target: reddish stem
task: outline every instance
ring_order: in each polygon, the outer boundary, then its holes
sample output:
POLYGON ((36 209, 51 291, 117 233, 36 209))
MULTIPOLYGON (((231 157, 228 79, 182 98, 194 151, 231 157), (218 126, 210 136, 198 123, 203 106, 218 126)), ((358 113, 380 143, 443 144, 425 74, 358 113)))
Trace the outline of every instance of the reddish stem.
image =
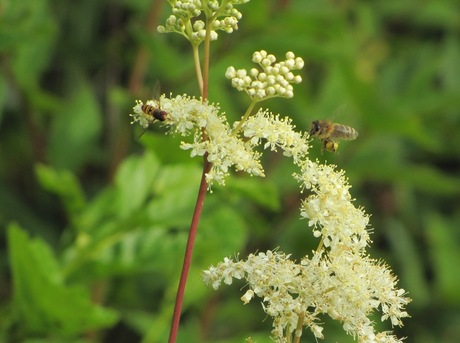
POLYGON ((212 165, 207 160, 207 154, 204 155, 204 163, 202 176, 199 190, 191 224, 184 258, 181 275, 176 296, 175 305, 168 343, 175 343, 177 336, 185 289, 191 262, 193 249, 199 221, 207 191, 207 184, 205 176, 209 171, 212 165))

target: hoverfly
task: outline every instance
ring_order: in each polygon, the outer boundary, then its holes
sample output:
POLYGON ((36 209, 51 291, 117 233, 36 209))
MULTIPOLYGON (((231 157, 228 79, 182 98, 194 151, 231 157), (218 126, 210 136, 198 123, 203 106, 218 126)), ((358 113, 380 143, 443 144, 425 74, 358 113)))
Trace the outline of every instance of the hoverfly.
MULTIPOLYGON (((153 94, 153 101, 148 101, 141 106, 141 110, 144 116, 148 118, 147 120, 149 124, 154 123, 156 120, 164 122, 167 118, 167 112, 161 108, 160 97, 160 83, 157 81, 154 87, 153 94)), ((140 139, 145 132, 148 127, 145 127, 138 139, 140 139)))

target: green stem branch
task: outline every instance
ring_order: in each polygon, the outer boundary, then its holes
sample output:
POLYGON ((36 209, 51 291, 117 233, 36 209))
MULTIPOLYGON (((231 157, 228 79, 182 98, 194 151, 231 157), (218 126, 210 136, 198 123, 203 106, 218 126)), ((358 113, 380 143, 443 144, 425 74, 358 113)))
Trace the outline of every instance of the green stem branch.
POLYGON ((252 112, 257 102, 256 100, 253 100, 249 106, 245 113, 241 119, 238 123, 235 129, 233 130, 232 135, 235 136, 240 130, 245 121, 246 121, 252 112))
POLYGON ((210 56, 211 31, 211 30, 213 19, 208 19, 206 25, 206 34, 204 42, 204 49, 203 72, 203 80, 204 82, 202 91, 202 95, 203 99, 207 99, 208 97, 209 74, 210 56))
POLYGON ((193 54, 195 69, 196 74, 200 93, 203 97, 203 74, 202 74, 200 61, 198 45, 194 44, 192 44, 193 54))

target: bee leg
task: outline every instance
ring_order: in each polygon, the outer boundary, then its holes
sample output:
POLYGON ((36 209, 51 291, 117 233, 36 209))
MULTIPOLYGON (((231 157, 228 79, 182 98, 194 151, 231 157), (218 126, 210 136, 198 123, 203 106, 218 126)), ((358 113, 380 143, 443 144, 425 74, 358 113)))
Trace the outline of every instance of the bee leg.
POLYGON ((322 150, 326 150, 332 152, 336 152, 338 148, 338 143, 333 141, 329 139, 324 139, 323 141, 323 145, 322 150))

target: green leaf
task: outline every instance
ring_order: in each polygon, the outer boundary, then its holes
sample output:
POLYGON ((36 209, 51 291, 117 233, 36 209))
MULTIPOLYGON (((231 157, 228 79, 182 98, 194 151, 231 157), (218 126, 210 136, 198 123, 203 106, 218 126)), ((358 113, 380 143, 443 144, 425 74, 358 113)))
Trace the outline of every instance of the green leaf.
POLYGON ((83 82, 77 89, 74 95, 61 107, 61 111, 57 113, 53 121, 49 147, 49 151, 50 159, 55 167, 74 170, 83 164, 89 156, 94 154, 95 141, 101 129, 101 117, 98 104, 92 89, 89 85, 83 82))
POLYGON ((26 331, 37 333, 42 333, 66 336, 72 336, 81 334, 86 331, 111 326, 117 321, 117 314, 112 310, 102 308, 91 303, 89 295, 85 289, 78 286, 66 285, 61 276, 58 264, 49 247, 41 239, 30 239, 24 231, 16 224, 10 224, 8 231, 9 254, 12 268, 14 296, 14 305, 17 310, 20 322, 26 331))
POLYGON ((85 198, 79 182, 75 175, 69 171, 66 170, 58 171, 42 164, 36 165, 35 170, 38 180, 43 188, 59 196, 62 200, 68 213, 71 217, 77 215, 82 210, 85 205, 85 198))
POLYGON ((14 50, 14 58, 11 60, 16 82, 23 87, 27 89, 32 89, 37 87, 40 76, 48 65, 49 61, 52 57, 53 50, 52 47, 58 30, 52 14, 49 8, 49 2, 42 0, 32 1, 16 2, 6 6, 2 6, 5 11, 2 15, 2 19, 0 27, 0 49, 8 48, 9 53, 14 50))
POLYGON ((188 227, 195 203, 202 170, 193 164, 189 163, 169 166, 162 168, 156 177, 154 185, 155 197, 147 204, 146 212, 152 223, 159 224, 170 227, 183 228, 188 227))
POLYGON ((268 182, 266 180, 253 177, 245 177, 241 178, 233 177, 226 182, 229 189, 236 190, 244 196, 252 200, 258 204, 268 209, 272 210, 276 210, 280 208, 279 195, 278 191, 274 183, 268 182))
POLYGON ((157 176, 160 167, 159 162, 154 154, 150 152, 146 152, 142 157, 132 156, 124 160, 117 173, 115 179, 117 194, 117 209, 121 218, 131 213, 145 203, 147 197, 152 191, 153 183, 157 176))
POLYGON ((446 218, 436 213, 427 213, 426 218, 427 228, 426 233, 430 247, 429 251, 432 261, 433 268, 436 272, 435 277, 435 282, 437 290, 437 297, 441 299, 447 304, 451 306, 460 304, 460 274, 456 272, 458 268, 458 261, 460 261, 460 252, 458 248, 460 240, 458 233, 459 220, 453 220, 450 218, 446 218))
POLYGON ((203 260, 204 269, 209 264, 215 263, 226 257, 241 252, 248 237, 248 232, 245 220, 241 214, 229 206, 221 205, 206 211, 206 216, 203 217, 199 228, 196 252, 194 258, 198 261, 203 260))
POLYGON ((385 221, 385 224, 382 228, 394 251, 401 270, 401 278, 404 283, 403 288, 409 291, 411 297, 418 306, 422 306, 429 303, 430 293, 428 284, 423 271, 422 259, 416 248, 415 242, 409 233, 408 228, 399 220, 390 218, 385 221))

